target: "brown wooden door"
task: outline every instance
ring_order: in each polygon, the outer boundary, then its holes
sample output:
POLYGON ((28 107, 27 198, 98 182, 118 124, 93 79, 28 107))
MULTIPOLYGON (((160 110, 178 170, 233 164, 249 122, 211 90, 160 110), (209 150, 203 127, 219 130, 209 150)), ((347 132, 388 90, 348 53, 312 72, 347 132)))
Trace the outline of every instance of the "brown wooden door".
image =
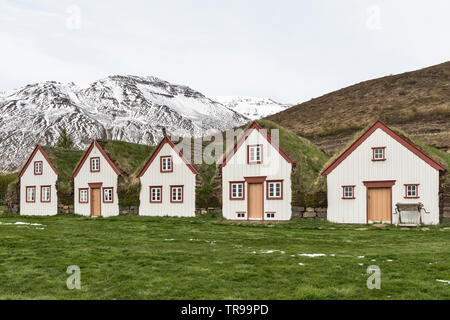
POLYGON ((263 219, 263 184, 261 183, 250 183, 252 184, 248 184, 248 218, 251 219, 263 219))
POLYGON ((101 195, 100 188, 92 188, 91 191, 91 216, 101 216, 101 195))
POLYGON ((367 197, 368 205, 368 221, 387 221, 391 222, 391 188, 368 188, 368 193, 367 197))

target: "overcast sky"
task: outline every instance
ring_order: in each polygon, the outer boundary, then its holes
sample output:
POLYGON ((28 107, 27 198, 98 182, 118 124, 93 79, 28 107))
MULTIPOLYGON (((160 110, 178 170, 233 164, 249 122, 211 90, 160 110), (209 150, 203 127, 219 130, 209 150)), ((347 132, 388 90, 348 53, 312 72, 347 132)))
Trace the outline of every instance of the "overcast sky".
POLYGON ((288 103, 300 102, 355 83, 373 78, 417 69, 450 60, 450 0, 429 0, 425 1, 399 0, 376 1, 354 0, 290 1, 276 0, 205 0, 125 1, 97 0, 93 1, 37 0, 0 0, 0 92, 39 81, 52 80, 63 82, 73 81, 82 85, 113 74, 153 75, 174 83, 187 85, 207 95, 235 95, 269 97, 288 103))

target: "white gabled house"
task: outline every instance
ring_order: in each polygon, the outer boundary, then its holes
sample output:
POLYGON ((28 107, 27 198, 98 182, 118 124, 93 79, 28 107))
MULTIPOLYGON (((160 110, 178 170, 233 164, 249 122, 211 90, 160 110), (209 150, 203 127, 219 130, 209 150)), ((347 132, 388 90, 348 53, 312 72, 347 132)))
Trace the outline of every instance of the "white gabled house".
POLYGON ((224 218, 235 220, 289 220, 291 216, 291 174, 294 161, 276 144, 272 140, 270 135, 255 121, 247 129, 234 146, 224 157, 223 161, 218 165, 222 173, 222 210, 224 218))
POLYGON ((103 216, 101 217, 115 216, 119 214, 119 209, 117 191, 118 178, 121 173, 105 152, 98 142, 95 139, 90 145, 86 152, 74 171, 72 176, 74 183, 74 213, 94 217, 103 216))
POLYGON ((41 146, 37 145, 19 174, 20 184, 20 215, 56 215, 58 211, 58 202, 56 186, 56 182, 58 178, 58 173, 41 146))
POLYGON ((399 215, 396 211, 396 204, 423 204, 423 208, 420 212, 423 224, 439 224, 439 174, 446 169, 422 151, 406 138, 386 126, 381 121, 377 121, 330 164, 323 170, 322 174, 327 176, 327 192, 328 204, 327 217, 331 222, 364 224, 373 222, 398 223, 399 215))
POLYGON ((139 214, 145 216, 168 216, 191 217, 195 216, 195 198, 196 176, 198 172, 190 162, 186 159, 182 153, 174 144, 167 135, 158 145, 138 175, 141 184, 139 214))

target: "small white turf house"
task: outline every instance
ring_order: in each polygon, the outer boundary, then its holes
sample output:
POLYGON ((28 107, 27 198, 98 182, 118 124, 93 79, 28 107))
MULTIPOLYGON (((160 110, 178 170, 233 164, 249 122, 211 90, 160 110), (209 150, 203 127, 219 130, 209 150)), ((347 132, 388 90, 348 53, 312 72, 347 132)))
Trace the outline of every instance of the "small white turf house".
POLYGON ((117 190, 118 176, 120 175, 120 171, 108 156, 98 142, 94 140, 89 147, 74 171, 72 177, 74 181, 74 212, 81 215, 95 217, 101 216, 104 217, 115 216, 119 214, 117 190))
POLYGON ((226 219, 237 220, 289 220, 291 216, 291 176, 293 161, 277 144, 273 142, 270 135, 255 120, 224 157, 222 162, 218 165, 222 173, 222 207, 223 215, 226 219))
POLYGON ((159 144, 150 157, 138 175, 141 183, 139 215, 148 216, 168 216, 191 217, 195 216, 195 198, 196 176, 198 172, 190 162, 186 159, 182 153, 174 144, 169 137, 165 136, 159 144))
POLYGON ((333 222, 344 223, 358 223, 363 224, 376 222, 391 223, 398 223, 399 214, 396 210, 396 204, 423 204, 423 210, 420 210, 420 216, 423 224, 439 224, 439 181, 440 171, 445 171, 444 167, 422 151, 406 138, 386 126, 381 121, 377 121, 342 153, 327 167, 323 170, 322 175, 327 175, 327 190, 328 204, 327 219, 333 222))
POLYGON ((58 203, 56 187, 56 182, 58 177, 58 173, 41 146, 37 145, 19 174, 20 182, 20 215, 56 215, 58 210, 58 203))

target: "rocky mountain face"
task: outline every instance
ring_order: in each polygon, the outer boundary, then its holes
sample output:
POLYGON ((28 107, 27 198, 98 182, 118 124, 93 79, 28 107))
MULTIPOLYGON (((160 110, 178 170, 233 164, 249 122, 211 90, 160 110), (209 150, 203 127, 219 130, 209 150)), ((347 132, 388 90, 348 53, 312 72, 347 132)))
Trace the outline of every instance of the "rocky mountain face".
POLYGON ((224 130, 247 123, 249 119, 241 114, 221 104, 186 86, 176 85, 154 77, 120 76, 116 75, 97 81, 82 89, 73 83, 65 84, 50 81, 42 83, 31 84, 17 90, 0 94, 0 171, 10 171, 18 169, 25 161, 36 144, 55 145, 62 129, 66 129, 78 148, 86 148, 91 139, 111 139, 144 144, 155 145, 162 137, 163 126, 168 134, 197 137, 210 134, 217 130, 224 130))
POLYGON ((233 96, 215 96, 211 99, 213 99, 223 104, 229 108, 234 110, 253 120, 260 119, 268 116, 285 110, 293 105, 280 103, 273 100, 269 98, 245 97, 233 96))

